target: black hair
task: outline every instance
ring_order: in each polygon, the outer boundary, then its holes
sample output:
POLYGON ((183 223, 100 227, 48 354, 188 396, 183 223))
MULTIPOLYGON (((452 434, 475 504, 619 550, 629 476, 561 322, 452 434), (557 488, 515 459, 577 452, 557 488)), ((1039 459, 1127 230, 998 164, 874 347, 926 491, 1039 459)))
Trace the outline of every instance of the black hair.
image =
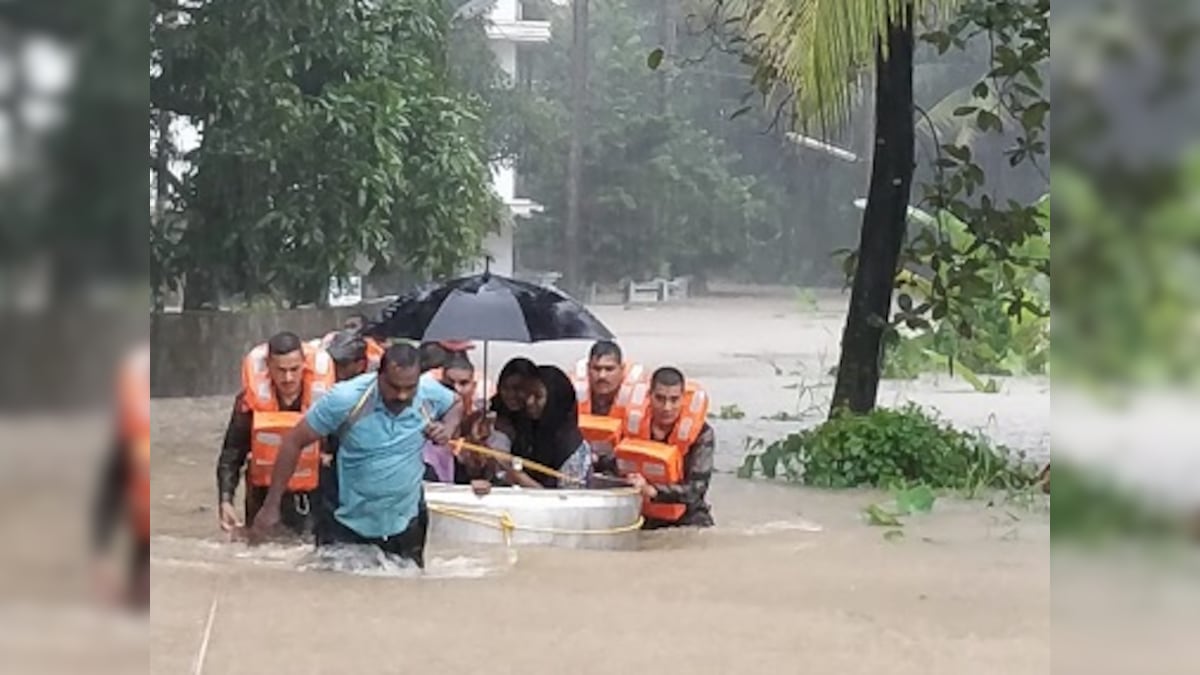
POLYGON ((508 378, 515 376, 520 376, 530 378, 538 378, 538 368, 532 361, 527 358, 521 357, 515 357, 507 362, 501 370, 497 382, 498 385, 508 378))
POLYGON ((365 340, 354 331, 348 329, 339 332, 334 335, 326 350, 335 363, 342 364, 353 363, 367 359, 365 340))
POLYGON ((360 312, 356 312, 347 316, 342 325, 344 329, 359 330, 365 329, 370 322, 366 315, 360 312), (357 329, 351 329, 349 325, 353 322, 360 324, 357 329))
POLYGON ((683 386, 685 383, 685 378, 682 372, 678 368, 668 366, 666 367, 661 367, 654 371, 651 378, 651 387, 662 386, 672 387, 677 386, 683 386))
POLYGON ((419 348, 419 361, 422 372, 443 367, 445 364, 448 354, 444 347, 435 342, 427 342, 421 344, 419 348))
POLYGON ((474 366, 464 352, 452 352, 447 357, 444 363, 443 368, 447 370, 452 369, 464 369, 474 372, 474 366))
POLYGON ((416 367, 420 365, 420 356, 417 349, 411 345, 403 343, 399 343, 391 346, 385 351, 381 360, 379 369, 381 373, 386 371, 390 366, 394 366, 404 368, 416 367))
POLYGON ((268 355, 273 356, 278 356, 303 350, 303 344, 299 336, 292 332, 288 331, 283 331, 272 336, 267 343, 268 351, 268 355))
POLYGON ((623 356, 622 351, 615 341, 608 340, 601 340, 594 343, 589 352, 588 360, 591 361, 606 356, 613 356, 620 364, 623 360, 623 356))
MULTIPOLYGON (((532 423, 532 445, 526 453, 526 458, 556 468, 561 466, 580 447, 584 440, 578 426, 578 410, 575 388, 568 376, 560 369, 554 366, 544 365, 537 368, 537 377, 546 389, 546 404, 541 416, 532 423)), ((558 480, 539 473, 532 477, 546 487, 558 486, 558 480)))

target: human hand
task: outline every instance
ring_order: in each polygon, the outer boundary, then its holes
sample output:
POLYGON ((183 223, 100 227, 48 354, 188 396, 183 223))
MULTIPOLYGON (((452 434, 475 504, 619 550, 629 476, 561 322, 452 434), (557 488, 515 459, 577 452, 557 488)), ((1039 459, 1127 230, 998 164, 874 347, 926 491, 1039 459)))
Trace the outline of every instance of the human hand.
POLYGON ((479 443, 484 443, 491 435, 494 429, 495 415, 493 411, 482 415, 478 415, 469 426, 469 431, 472 442, 479 443))
POLYGON ((451 430, 443 423, 439 421, 432 421, 426 425, 425 430, 426 437, 435 443, 440 445, 444 445, 449 443, 451 439, 451 430))
POLYGON ((473 491, 477 496, 483 496, 489 494, 491 490, 491 483, 486 480, 477 479, 471 481, 470 484, 473 491))
POLYGON ((219 506, 219 524, 222 530, 229 533, 234 533, 244 528, 244 524, 238 514, 236 507, 231 502, 222 502, 219 506))
POLYGON ((653 485, 649 484, 641 474, 635 473, 627 476, 630 486, 639 491, 646 499, 652 499, 657 495, 657 491, 653 485))
POLYGON ((255 516, 247 532, 249 544, 255 545, 267 540, 274 529, 280 524, 281 516, 279 505, 263 504, 255 516))

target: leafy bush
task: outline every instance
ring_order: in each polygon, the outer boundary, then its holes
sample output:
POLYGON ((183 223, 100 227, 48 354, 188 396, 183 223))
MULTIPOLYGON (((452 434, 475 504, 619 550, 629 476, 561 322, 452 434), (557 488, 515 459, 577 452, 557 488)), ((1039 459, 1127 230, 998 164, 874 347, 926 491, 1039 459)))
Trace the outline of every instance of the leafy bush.
POLYGON ((883 488, 919 484, 937 489, 946 488, 966 491, 970 497, 987 488, 1014 490, 1027 488, 1036 481, 1035 470, 1003 447, 994 444, 982 435, 956 430, 913 404, 900 409, 877 409, 866 415, 841 415, 814 428, 793 434, 770 445, 762 452, 748 454, 739 472, 740 477, 752 477, 758 470, 769 479, 781 475, 787 479, 818 487, 843 488, 871 486, 883 488))
POLYGON ((1090 544, 1098 544, 1114 539, 1161 540, 1185 536, 1186 525, 1178 515, 1121 485, 1100 471, 1083 467, 1064 461, 1057 461, 1055 465, 1052 504, 1054 515, 1051 522, 1051 537, 1054 542, 1066 541, 1090 544))
POLYGON ((1037 231, 1000 258, 989 248, 977 245, 967 224, 944 211, 935 216, 911 207, 908 218, 920 229, 911 246, 909 265, 897 275, 899 310, 887 335, 883 377, 909 380, 924 372, 954 370, 981 392, 999 389, 992 380, 984 381, 978 375, 1018 376, 1047 373, 1049 366, 1049 276, 1045 268, 1049 261, 1050 231, 1049 199, 1044 197, 1030 208, 1037 231), (974 271, 969 290, 951 296, 944 307, 937 304, 953 270, 938 265, 933 255, 935 240, 939 251, 952 253, 974 271), (1021 288, 1017 302, 1006 301, 1005 288, 1021 288), (909 332, 901 334, 898 325, 904 324, 909 332))

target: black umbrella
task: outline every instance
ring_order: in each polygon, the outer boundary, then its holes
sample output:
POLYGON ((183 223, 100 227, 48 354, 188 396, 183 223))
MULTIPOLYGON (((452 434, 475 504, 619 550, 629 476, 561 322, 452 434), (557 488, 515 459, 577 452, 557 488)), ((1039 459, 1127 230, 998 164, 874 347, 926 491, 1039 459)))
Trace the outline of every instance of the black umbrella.
POLYGON ((580 303, 558 290, 486 272, 420 288, 398 298, 382 312, 382 319, 364 332, 378 338, 404 338, 427 342, 449 340, 484 340, 483 374, 487 377, 487 341, 499 341, 527 343, 560 340, 590 340, 613 339, 613 334, 580 303))
POLYGON ((404 338, 423 341, 461 340, 506 341, 526 343, 559 340, 584 340, 613 339, 612 333, 581 304, 558 290, 485 272, 480 274, 420 288, 401 296, 382 312, 382 319, 368 329, 367 333, 376 337, 404 338))

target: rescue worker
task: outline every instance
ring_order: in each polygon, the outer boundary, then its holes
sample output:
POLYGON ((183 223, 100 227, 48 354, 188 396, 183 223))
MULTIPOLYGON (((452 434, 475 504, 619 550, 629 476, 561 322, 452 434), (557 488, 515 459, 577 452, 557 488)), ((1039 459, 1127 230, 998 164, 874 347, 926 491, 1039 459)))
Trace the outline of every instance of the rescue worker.
POLYGON ((427 439, 439 444, 448 444, 462 419, 462 405, 448 388, 421 376, 419 352, 412 345, 400 344, 388 348, 378 373, 368 373, 338 384, 306 413, 303 419, 284 435, 269 490, 251 526, 251 541, 261 541, 281 520, 281 508, 289 480, 305 447, 334 432, 340 436, 337 467, 338 504, 327 526, 317 530, 317 546, 344 544, 372 544, 387 554, 409 560, 423 569, 428 514, 424 501, 422 447, 427 439))
POLYGON ((101 481, 93 511, 94 517, 92 543, 101 590, 119 597, 129 607, 144 610, 149 608, 150 588, 150 346, 145 343, 135 350, 123 363, 118 373, 116 428, 111 448, 100 476, 101 481), (124 585, 110 579, 98 559, 111 545, 123 513, 127 517, 132 535, 128 574, 124 585), (113 590, 123 585, 123 592, 113 590))
MULTIPOLYGON (((327 353, 304 344, 296 334, 282 331, 251 351, 243 361, 243 388, 236 397, 217 463, 216 474, 219 502, 219 525, 227 532, 236 532, 253 519, 265 499, 280 435, 288 427, 332 386, 335 376, 332 361, 327 353), (245 496, 244 522, 234 505, 234 499, 243 471, 248 475, 245 496), (268 430, 266 424, 275 424, 268 430)), ((317 487, 321 460, 319 444, 307 449, 302 471, 293 477, 283 517, 285 525, 296 534, 310 534, 313 527, 311 496, 317 487)))
POLYGON ((643 378, 641 365, 628 366, 624 363, 622 351, 614 341, 600 340, 591 347, 585 366, 585 372, 581 375, 577 365, 576 390, 580 414, 624 418, 625 408, 631 403, 628 399, 632 394, 632 388, 643 378))
POLYGON ((707 404, 693 408, 690 403, 700 401, 695 397, 704 395, 702 391, 688 390, 683 373, 674 367, 662 367, 651 376, 649 400, 643 417, 640 411, 631 411, 627 426, 627 438, 638 438, 674 446, 682 453, 682 480, 672 483, 650 483, 639 472, 628 476, 631 485, 641 491, 650 506, 644 512, 646 529, 676 526, 691 526, 708 527, 714 524, 706 498, 714 466, 715 436, 713 429, 703 420, 707 412, 707 404), (655 516, 665 512, 673 512, 679 515, 655 516))
POLYGON ((602 340, 593 344, 587 359, 576 364, 575 387, 578 406, 580 430, 591 445, 593 452, 592 463, 594 471, 599 475, 617 476, 617 466, 612 450, 619 441, 629 406, 644 405, 648 387, 644 379, 642 365, 625 364, 620 347, 614 341, 602 340))

